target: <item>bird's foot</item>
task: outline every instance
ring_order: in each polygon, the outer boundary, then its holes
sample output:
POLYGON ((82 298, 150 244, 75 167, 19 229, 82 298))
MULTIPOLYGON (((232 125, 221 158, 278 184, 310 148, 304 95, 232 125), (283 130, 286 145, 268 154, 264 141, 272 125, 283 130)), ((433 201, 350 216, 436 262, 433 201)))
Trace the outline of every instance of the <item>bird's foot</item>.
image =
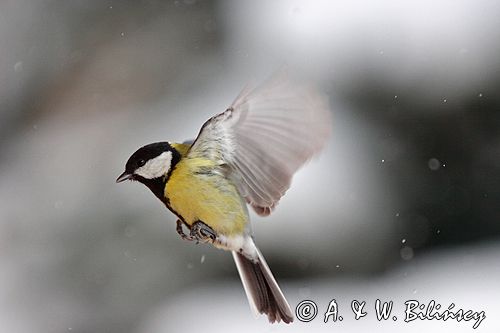
POLYGON ((196 241, 197 244, 201 242, 204 243, 215 243, 217 239, 217 235, 213 229, 203 222, 199 221, 196 222, 191 225, 189 235, 184 232, 183 225, 184 223, 179 219, 176 223, 176 230, 183 240, 192 241, 196 241))
POLYGON ((176 223, 176 230, 177 232, 181 237, 184 240, 192 241, 196 239, 193 236, 189 235, 186 234, 183 229, 183 223, 179 218, 176 223))
POLYGON ((213 229, 203 222, 199 221, 196 222, 191 225, 190 236, 191 237, 198 243, 200 242, 205 243, 214 243, 218 237, 213 229))

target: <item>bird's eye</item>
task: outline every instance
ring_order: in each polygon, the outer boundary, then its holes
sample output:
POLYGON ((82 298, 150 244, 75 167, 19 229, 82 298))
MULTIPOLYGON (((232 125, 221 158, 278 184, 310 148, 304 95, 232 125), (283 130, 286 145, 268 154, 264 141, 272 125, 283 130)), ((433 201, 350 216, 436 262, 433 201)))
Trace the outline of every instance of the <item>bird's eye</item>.
POLYGON ((141 167, 145 165, 146 161, 144 159, 140 159, 137 163, 138 167, 141 167))

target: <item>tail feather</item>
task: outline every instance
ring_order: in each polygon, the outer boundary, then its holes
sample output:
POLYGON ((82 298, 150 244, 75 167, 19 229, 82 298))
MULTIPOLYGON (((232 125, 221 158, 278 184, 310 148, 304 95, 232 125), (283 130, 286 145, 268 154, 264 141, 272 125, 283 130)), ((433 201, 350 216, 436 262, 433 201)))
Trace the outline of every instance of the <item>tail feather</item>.
POLYGON ((262 314, 266 314, 271 323, 282 321, 288 323, 293 322, 293 316, 292 311, 262 255, 259 250, 255 247, 257 258, 255 261, 249 259, 244 255, 234 251, 232 253, 247 295, 250 305, 254 311, 262 314))

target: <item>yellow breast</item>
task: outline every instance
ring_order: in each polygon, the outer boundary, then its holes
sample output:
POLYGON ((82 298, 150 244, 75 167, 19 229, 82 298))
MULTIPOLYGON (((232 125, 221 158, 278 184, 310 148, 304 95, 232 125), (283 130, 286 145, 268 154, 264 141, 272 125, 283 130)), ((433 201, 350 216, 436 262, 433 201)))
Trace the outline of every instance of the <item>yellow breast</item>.
POLYGON ((248 213, 244 202, 234 185, 219 172, 214 162, 206 159, 183 157, 175 167, 167 183, 165 190, 165 195, 169 200, 171 208, 184 219, 186 223, 190 225, 197 221, 202 221, 212 228, 216 233, 228 236, 243 233, 248 222, 248 213))

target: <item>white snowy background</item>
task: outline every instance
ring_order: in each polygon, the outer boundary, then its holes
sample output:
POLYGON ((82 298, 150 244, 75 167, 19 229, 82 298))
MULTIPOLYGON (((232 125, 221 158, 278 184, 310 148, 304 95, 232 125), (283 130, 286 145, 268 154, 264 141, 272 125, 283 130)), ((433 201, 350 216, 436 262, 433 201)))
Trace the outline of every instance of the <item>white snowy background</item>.
POLYGON ((496 1, 208 1, 33 1, 0 2, 0 332, 218 332, 225 330, 248 332, 311 331, 374 332, 472 332, 472 322, 438 321, 403 322, 404 301, 412 299, 487 313, 477 332, 499 332, 500 290, 500 190, 500 98, 500 4, 496 1), (269 325, 264 317, 252 316, 230 254, 181 241, 175 231, 175 219, 145 188, 136 184, 114 184, 131 152, 144 144, 160 140, 179 141, 194 137, 205 119, 225 108, 248 82, 263 79, 284 64, 313 80, 329 95, 334 119, 333 134, 325 153, 302 169, 273 215, 266 219, 253 216, 256 240, 293 307, 306 298, 319 305, 319 316, 309 324, 269 325), (376 322, 373 306, 376 299, 393 300, 398 321, 376 322), (336 298, 345 321, 325 324, 322 317, 330 300, 336 298), (348 306, 353 299, 367 301, 368 316, 355 322, 348 306))

